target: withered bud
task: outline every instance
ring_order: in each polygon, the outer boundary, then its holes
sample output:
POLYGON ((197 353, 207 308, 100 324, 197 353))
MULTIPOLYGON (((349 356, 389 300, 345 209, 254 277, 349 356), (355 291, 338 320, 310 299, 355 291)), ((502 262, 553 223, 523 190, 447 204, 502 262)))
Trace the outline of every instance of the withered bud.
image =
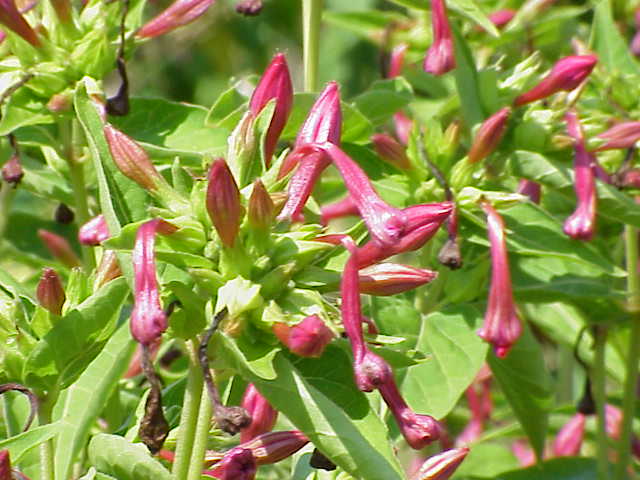
POLYGON ((59 276, 55 270, 51 268, 45 268, 37 286, 36 296, 40 305, 47 310, 52 313, 59 316, 62 312, 62 308, 66 299, 66 295, 59 276))
POLYGON ((438 261, 443 265, 453 270, 461 268, 462 264, 462 260, 460 248, 457 238, 449 238, 445 243, 438 254, 438 261))
POLYGON ((232 435, 237 434, 240 430, 249 426, 251 422, 251 417, 245 409, 239 406, 232 406, 216 405, 214 411, 216 423, 221 430, 232 435))
POLYGON ((60 203, 56 209, 54 215, 55 222, 66 225, 72 223, 75 217, 74 213, 65 203, 60 203))
POLYGON ((20 182, 24 175, 24 172, 18 155, 14 153, 4 165, 2 168, 2 176, 3 180, 11 185, 15 188, 20 182))
POLYGON ((336 465, 316 448, 313 452, 311 457, 309 461, 310 466, 315 469, 319 469, 329 471, 333 471, 337 469, 336 465))

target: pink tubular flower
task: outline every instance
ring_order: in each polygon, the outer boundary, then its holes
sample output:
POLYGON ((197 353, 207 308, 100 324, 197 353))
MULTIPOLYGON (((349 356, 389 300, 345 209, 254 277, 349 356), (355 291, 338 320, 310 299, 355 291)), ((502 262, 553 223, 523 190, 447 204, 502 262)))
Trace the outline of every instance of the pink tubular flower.
POLYGON ((208 183, 206 195, 206 206, 208 214, 219 236, 222 243, 227 247, 233 247, 233 246, 238 235, 243 213, 243 208, 240 202, 240 193, 233 175, 224 159, 220 158, 214 161, 210 168, 208 178, 208 183))
POLYGON ((109 233, 107 224, 104 216, 101 214, 86 222, 79 230, 78 235, 79 242, 83 245, 94 246, 99 245, 104 241, 109 238, 109 233))
POLYGON ((427 445, 439 439, 443 433, 443 429, 437 420, 428 415, 417 414, 412 411, 400 394, 392 374, 389 378, 378 387, 381 395, 395 419, 402 434, 408 444, 415 449, 422 449, 427 445))
POLYGON ((513 296, 505 237, 505 228, 502 218, 489 202, 483 202, 482 207, 487 216, 488 234, 490 243, 492 270, 488 302, 483 326, 477 333, 482 338, 493 345, 497 357, 505 357, 522 332, 522 326, 516 312, 513 296))
POLYGON ((599 134, 596 138, 607 140, 604 144, 596 148, 595 151, 601 151, 615 149, 625 149, 630 148, 635 145, 638 140, 640 140, 640 122, 622 122, 599 134))
POLYGON ((132 255, 134 271, 134 306, 131 316, 130 326, 132 335, 137 342, 148 346, 159 337, 167 327, 167 315, 161 307, 159 289, 156 275, 155 252, 155 237, 157 233, 168 234, 175 232, 176 227, 160 219, 153 219, 142 224, 137 231, 136 240, 132 255))
POLYGON ((225 455, 214 470, 202 472, 206 475, 211 476, 220 480, 251 480, 255 479, 257 468, 256 460, 251 450, 244 448, 236 447, 225 454, 225 455))
POLYGON ((574 456, 578 455, 584 438, 585 422, 586 418, 584 414, 580 413, 576 413, 559 431, 553 443, 553 453, 555 457, 568 456, 574 456))
POLYGON ((511 448, 512 452, 519 462, 522 467, 528 467, 532 465, 536 462, 535 454, 529 445, 527 441, 522 439, 518 439, 511 444, 511 448))
POLYGON ((410 161, 406 153, 406 148, 390 135, 382 133, 372 135, 371 139, 374 149, 380 158, 391 165, 401 170, 410 170, 411 166, 410 161))
POLYGON ((36 296, 40 305, 50 312, 56 315, 61 315, 63 306, 65 302, 66 298, 65 292, 60 278, 55 270, 50 268, 45 268, 37 285, 36 296))
POLYGON ((401 75, 404 63, 405 56, 409 46, 405 43, 401 43, 394 47, 391 53, 390 57, 388 70, 387 74, 387 78, 393 78, 397 77, 401 75))
POLYGON ((569 134, 574 140, 574 177, 574 184, 577 200, 577 205, 573 214, 564 222, 563 232, 572 238, 587 241, 592 238, 595 230, 597 196, 595 188, 595 181, 593 168, 594 160, 592 154, 586 151, 584 140, 578 118, 574 111, 569 111, 565 117, 569 134))
POLYGON ((390 263, 381 263, 364 269, 359 272, 359 283, 360 293, 383 296, 392 295, 408 291, 430 282, 437 277, 437 272, 405 265, 390 263))
POLYGON ((538 204, 540 203, 541 195, 541 185, 537 182, 526 179, 521 179, 518 185, 517 192, 528 197, 533 203, 538 204))
POLYGON ((78 257, 67 240, 63 237, 52 232, 40 228, 37 233, 43 243, 52 255, 55 258, 69 268, 77 267, 81 265, 80 259, 78 257))
POLYGON ((139 29, 135 36, 143 38, 153 38, 167 33, 179 27, 183 26, 192 22, 205 13, 215 0, 177 0, 162 12, 139 29))
POLYGON ((431 0, 432 18, 433 42, 426 55, 423 66, 425 72, 435 75, 442 75, 454 69, 456 65, 454 50, 453 39, 446 11, 445 0, 431 0))
POLYGON ((274 333, 283 344, 294 354, 304 357, 319 357, 323 354, 324 350, 334 337, 333 333, 316 314, 305 317, 299 324, 292 326, 282 323, 277 323, 273 325, 273 329, 274 333))
POLYGON ((14 0, 0 0, 0 23, 8 28, 35 47, 39 47, 41 43, 36 33, 21 14, 16 5, 14 0))
POLYGON ((293 104, 293 89, 286 59, 284 53, 276 54, 262 76, 252 95, 249 105, 250 112, 256 118, 271 99, 275 99, 275 109, 266 135, 264 149, 266 166, 269 167, 280 135, 285 126, 293 104))
POLYGON ((242 443, 246 442, 262 434, 272 430, 277 420, 278 413, 260 393, 253 384, 249 384, 246 389, 242 399, 241 406, 248 412, 251 417, 251 423, 246 427, 241 429, 240 434, 240 439, 242 443))
POLYGON ((487 119, 480 127, 475 137, 468 155, 468 161, 472 163, 478 162, 492 153, 498 146, 504 134, 511 111, 510 107, 504 107, 487 119))
POLYGON ((514 106, 520 106, 545 98, 560 91, 570 91, 576 88, 587 78, 595 66, 598 60, 596 56, 592 55, 584 55, 582 56, 568 56, 558 61, 547 76, 537 85, 527 92, 517 97, 514 101, 514 106))
POLYGON ((349 195, 347 195, 344 199, 324 206, 321 209, 321 222, 325 227, 331 220, 348 216, 357 216, 359 213, 358 209, 349 195))
POLYGON ((448 480, 466 457, 469 452, 469 448, 464 447, 452 449, 442 452, 427 459, 417 472, 412 478, 412 480, 448 480))
POLYGON ((295 144, 295 149, 284 161, 279 172, 279 178, 283 178, 299 164, 298 168, 289 182, 287 194, 287 200, 279 216, 280 219, 290 219, 294 221, 302 221, 302 211, 318 179, 322 173, 329 165, 330 161, 323 152, 312 152, 308 155, 304 153, 304 146, 315 143, 330 143, 339 145, 341 133, 342 117, 340 102, 339 85, 335 82, 330 82, 315 102, 299 132, 295 144))
MULTIPOLYGON (((409 45, 402 43, 395 47, 391 52, 389 66, 387 74, 387 78, 394 78, 401 75, 404 63, 405 55, 409 45)), ((393 121, 395 128, 396 136, 401 143, 405 145, 408 143, 410 133, 413 127, 413 121, 402 111, 398 111, 393 116, 393 121)))

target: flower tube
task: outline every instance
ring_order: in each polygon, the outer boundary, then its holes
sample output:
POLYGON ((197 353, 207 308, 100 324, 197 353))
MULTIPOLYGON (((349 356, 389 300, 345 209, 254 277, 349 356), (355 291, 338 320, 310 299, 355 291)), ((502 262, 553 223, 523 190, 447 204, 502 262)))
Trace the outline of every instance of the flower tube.
POLYGON ((153 38, 167 33, 179 27, 183 26, 192 22, 205 13, 215 0, 176 0, 176 1, 137 31, 136 36, 143 38, 153 38))
POLYGON ((435 75, 442 75, 454 69, 456 66, 452 33, 447 16, 445 0, 431 0, 432 18, 433 42, 426 55, 423 66, 425 72, 435 75))

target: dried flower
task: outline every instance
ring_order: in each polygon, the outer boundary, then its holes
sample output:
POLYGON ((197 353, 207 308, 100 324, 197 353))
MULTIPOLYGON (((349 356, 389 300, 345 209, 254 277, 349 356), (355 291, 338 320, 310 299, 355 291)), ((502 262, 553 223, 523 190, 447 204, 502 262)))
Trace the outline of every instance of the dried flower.
POLYGON ((240 200, 240 193, 234 177, 224 159, 220 158, 213 162, 209 171, 206 198, 207 211, 216 230, 223 244, 228 247, 233 247, 238 234, 243 214, 243 210, 240 200))
POLYGON ((292 326, 282 323, 277 323, 273 325, 273 329, 274 333, 283 344, 294 354, 304 357, 320 357, 323 353, 326 346, 330 343, 334 336, 332 331, 328 328, 318 315, 314 314, 306 317, 298 324, 292 326))
POLYGON ((469 452, 469 448, 464 447, 452 449, 442 452, 427 459, 414 476, 413 480, 448 480, 465 458, 469 452))
POLYGON ((14 0, 0 0, 0 23, 8 28, 35 47, 42 45, 38 36, 25 19, 17 8, 14 0))
POLYGON ((132 255, 134 274, 134 307, 132 312, 130 325, 132 334, 135 340, 144 345, 149 345, 159 337, 167 327, 167 316, 161 306, 159 289, 156 274, 155 251, 155 237, 157 233, 169 234, 175 232, 175 227, 161 219, 153 219, 142 224, 137 231, 136 240, 132 255))
POLYGON ((625 149, 633 147, 640 138, 640 122, 621 122, 595 137, 606 141, 605 143, 595 149, 595 151, 601 151, 615 149, 625 149))
POLYGON ((498 146, 504 134, 511 111, 510 107, 504 107, 487 119, 480 127, 475 137, 468 155, 468 161, 472 163, 478 162, 492 153, 498 146))
POLYGON ((52 232, 40 228, 37 233, 43 243, 52 255, 55 258, 69 268, 77 267, 81 265, 81 262, 69 243, 65 238, 52 232))
POLYGON ((78 234, 79 242, 84 245, 94 246, 100 244, 104 241, 109 238, 109 233, 107 224, 104 217, 101 213, 80 227, 78 234))
POLYGON ((147 190, 153 191, 158 189, 160 183, 163 179, 152 163, 149 157, 142 147, 131 138, 111 125, 107 123, 104 127, 104 132, 110 151, 113 160, 119 170, 127 177, 134 181, 143 188, 147 190))
POLYGON ((248 412, 251 417, 251 423, 240 430, 240 440, 244 443, 262 434, 272 430, 277 420, 278 413, 260 393, 253 384, 249 384, 246 389, 242 399, 241 406, 248 412))
POLYGON ((371 139, 374 149, 380 158, 391 165, 401 170, 411 170, 411 164, 406 152, 406 148, 395 139, 387 134, 380 133, 372 135, 371 139))
POLYGON ((359 284, 360 292, 365 294, 387 296, 408 291, 430 282, 437 277, 437 272, 405 265, 390 263, 381 263, 369 267, 359 271, 359 284))
POLYGON ((51 268, 45 268, 39 281, 37 287, 36 294, 38 301, 43 308, 56 315, 62 315, 62 308, 65 302, 66 298, 65 292, 60 278, 55 270, 51 268))
POLYGON ((19 184, 22 179, 24 175, 24 171, 21 164, 19 156, 17 154, 13 154, 2 167, 2 176, 3 180, 11 185, 15 188, 19 184))
POLYGON ((477 333, 482 338, 493 345, 497 357, 505 357, 522 332, 522 326, 516 312, 513 296, 505 237, 505 228, 502 218, 489 202, 483 202, 482 207, 487 216, 488 235, 490 243, 492 271, 488 302, 483 326, 477 333))
POLYGON ((565 117, 569 135, 575 140, 574 149, 574 170, 575 182, 574 187, 576 192, 577 204, 575 211, 565 222, 563 229, 565 233, 572 238, 587 241, 592 238, 595 229, 597 194, 596 196, 594 173, 592 166, 594 162, 592 154, 587 152, 579 122, 576 113, 572 111, 567 113, 565 117))
POLYGON ((553 443, 553 452, 555 457, 566 456, 574 456, 578 455, 584 438, 585 424, 585 415, 581 413, 576 413, 559 431, 553 443))
POLYGON ((514 106, 521 106, 547 97, 560 91, 571 91, 580 85, 588 76, 595 66, 598 60, 596 56, 592 55, 584 55, 580 56, 568 56, 558 61, 547 76, 543 80, 530 90, 523 94, 517 97, 514 101, 514 106))
POLYGON ((423 66, 425 72, 435 75, 442 75, 454 69, 456 65, 452 33, 447 16, 445 0, 431 0, 432 18, 433 42, 426 55, 423 66))
POLYGON ((215 0, 176 0, 175 2, 147 23, 137 31, 136 36, 143 38, 153 38, 167 33, 179 27, 183 26, 192 22, 205 13, 215 0))
POLYGON ((256 118, 271 99, 275 99, 275 109, 266 135, 264 149, 266 166, 269 167, 280 135, 285 126, 293 104, 293 89, 289 71, 285 56, 281 53, 274 56, 272 61, 265 71, 254 91, 250 101, 249 108, 252 115, 256 118))

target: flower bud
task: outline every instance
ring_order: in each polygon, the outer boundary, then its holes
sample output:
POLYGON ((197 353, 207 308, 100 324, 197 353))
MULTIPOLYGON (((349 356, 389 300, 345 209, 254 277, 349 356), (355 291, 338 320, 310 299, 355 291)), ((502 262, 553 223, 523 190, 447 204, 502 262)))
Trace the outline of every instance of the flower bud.
POLYGON ((513 18, 517 12, 512 9, 504 9, 491 13, 488 18, 496 27, 496 28, 500 29, 508 24, 513 18))
POLYGON ((295 146, 300 147, 307 144, 314 143, 323 143, 328 142, 336 145, 340 144, 342 121, 342 115, 340 101, 340 94, 339 85, 335 82, 329 82, 312 107, 308 115, 297 136, 295 146))
POLYGON ((323 354, 324 350, 334 337, 333 333, 325 324, 318 315, 313 315, 305 317, 299 324, 292 326, 282 323, 277 323, 273 325, 273 329, 274 333, 283 344, 294 354, 304 357, 319 357, 323 354))
POLYGON ((539 183, 526 179, 521 179, 517 188, 517 192, 528 197, 533 203, 538 204, 540 203, 541 195, 541 186, 539 183))
POLYGON ((104 217, 101 213, 80 227, 78 234, 79 241, 82 245, 95 246, 100 244, 104 241, 109 238, 109 233, 107 224, 104 217))
POLYGON ((258 179, 253 182, 253 187, 248 204, 248 221, 252 228, 264 230, 270 227, 273 222, 275 215, 275 206, 272 199, 261 180, 258 179))
POLYGON ((2 3, 0 7, 0 23, 21 37, 35 47, 42 45, 38 36, 25 19, 17 8, 14 0, 2 0, 2 3))
POLYGON ((240 200, 240 193, 235 180, 229 168, 224 159, 220 158, 213 162, 209 170, 206 200, 207 212, 223 244, 228 247, 233 247, 238 234, 243 214, 243 210, 240 200))
POLYGON ((449 450, 442 452, 427 459, 414 476, 412 480, 446 480, 450 478, 465 458, 469 452, 469 448, 464 447, 449 450))
POLYGON ((134 273, 134 307, 132 312, 130 325, 132 334, 135 340, 144 345, 150 345, 162 334, 167 327, 167 316, 161 305, 159 289, 156 274, 155 251, 155 237, 157 233, 169 234, 175 232, 176 228, 172 225, 160 219, 153 219, 142 224, 138 229, 134 248, 132 254, 134 273))
POLYGON ((585 424, 585 415, 581 413, 576 413, 559 431, 553 443, 553 452, 555 457, 568 456, 574 456, 578 455, 584 438, 585 424))
POLYGON ((113 160, 118 169, 127 177, 134 181, 143 188, 147 190, 153 191, 158 189, 160 183, 163 179, 152 163, 149 157, 142 147, 131 138, 111 125, 107 123, 104 127, 104 132, 110 151, 113 160))
POLYGON ((38 229, 38 235, 45 246, 49 251, 53 257, 69 268, 77 267, 81 265, 80 259, 78 257, 71 247, 69 243, 65 238, 54 233, 43 229, 38 229))
POLYGON ((243 443, 239 446, 250 450, 255 458, 257 465, 264 465, 276 463, 292 455, 307 444, 309 440, 303 433, 297 430, 283 431, 265 433, 247 442, 243 443))
POLYGON ((66 299, 65 292, 61 282, 60 278, 55 270, 50 268, 45 268, 39 281, 37 287, 36 296, 40 305, 53 314, 60 316, 62 312, 62 308, 66 299))
POLYGON ((259 15, 262 10, 263 6, 262 0, 242 0, 236 4, 236 10, 237 12, 246 16, 254 16, 259 15))
POLYGON ((472 163, 478 162, 492 153, 498 146, 506 129, 508 119, 512 110, 508 106, 501 109, 486 120, 480 127, 475 137, 468 155, 468 161, 472 163))
POLYGON ((595 149, 595 151, 601 151, 615 149, 627 149, 633 147, 640 138, 640 122, 621 122, 595 137, 606 141, 605 143, 595 149))
POLYGON ((251 422, 248 426, 241 429, 240 434, 240 439, 242 443, 246 442, 262 434, 272 430, 277 420, 278 413, 260 393, 253 384, 249 384, 246 389, 242 399, 241 405, 248 413, 251 417, 251 422))
POLYGON ((392 137, 390 135, 381 133, 379 134, 374 134, 371 138, 375 151, 381 159, 393 166, 401 170, 411 170, 411 164, 407 155, 405 147, 392 137))
POLYGON ((167 33, 177 28, 192 22, 205 13, 215 0, 177 0, 137 31, 136 36, 143 38, 153 38, 167 33))
POLYGON ((437 277, 437 272, 399 264, 389 263, 381 263, 369 267, 359 271, 359 283, 360 293, 383 296, 387 296, 408 291, 430 282, 437 277))
POLYGON ((285 126, 293 104, 293 89, 287 62, 283 53, 275 55, 271 63, 265 71, 254 91, 249 104, 249 109, 253 116, 257 117, 270 100, 275 99, 275 109, 269 126, 266 135, 264 148, 266 167, 269 167, 280 135, 285 126))
POLYGON ((119 265, 116 252, 113 250, 105 250, 102 256, 100 264, 97 268, 94 283, 94 289, 98 289, 103 285, 116 278, 122 276, 122 272, 119 265))
POLYGON ((409 46, 405 43, 401 43, 393 48, 390 57, 388 71, 386 77, 389 78, 394 78, 400 76, 402 73, 406 51, 407 51, 409 46))
POLYGON ((218 463, 216 468, 209 472, 205 472, 220 480, 251 480, 255 479, 257 467, 255 458, 251 450, 244 448, 236 447, 225 454, 222 460, 218 463))
POLYGON ((437 76, 445 74, 455 68, 456 64, 452 34, 446 11, 445 0, 431 0, 432 18, 433 42, 426 55, 423 66, 425 72, 430 73, 437 76))
POLYGON ((13 154, 7 161, 3 166, 1 171, 3 180, 11 185, 15 187, 19 184, 24 175, 24 172, 20 160, 19 156, 17 154, 13 154))
POLYGON ((394 122, 396 136, 402 144, 407 145, 409 141, 410 135, 413 128, 413 121, 403 112, 398 112, 393 115, 393 124, 394 122))
POLYGON ((513 296, 505 237, 505 228, 502 218, 494 208, 486 201, 481 205, 487 216, 487 225, 490 244, 492 271, 487 308, 482 328, 477 332, 480 337, 493 345, 497 357, 505 357, 522 332, 522 327, 516 311, 513 296))
POLYGON ((621 182, 623 187, 639 189, 640 187, 640 169, 635 168, 625 171, 622 177, 621 182))
POLYGON ((9 450, 0 450, 0 480, 12 480, 12 475, 10 457, 9 450))
POLYGON ((595 66, 598 60, 596 56, 592 55, 585 55, 581 56, 568 56, 558 61, 547 76, 538 84, 530 90, 514 99, 514 106, 521 106, 550 96, 560 91, 570 91, 578 87, 588 76, 595 66))
POLYGON ((68 93, 59 93, 52 95, 47 104, 47 109, 54 113, 60 113, 70 111, 72 103, 72 99, 68 93))
POLYGON ((511 448, 512 452, 519 462, 522 467, 528 467, 536 463, 536 456, 534 452, 527 442, 527 441, 522 439, 518 439, 511 444, 511 448))

